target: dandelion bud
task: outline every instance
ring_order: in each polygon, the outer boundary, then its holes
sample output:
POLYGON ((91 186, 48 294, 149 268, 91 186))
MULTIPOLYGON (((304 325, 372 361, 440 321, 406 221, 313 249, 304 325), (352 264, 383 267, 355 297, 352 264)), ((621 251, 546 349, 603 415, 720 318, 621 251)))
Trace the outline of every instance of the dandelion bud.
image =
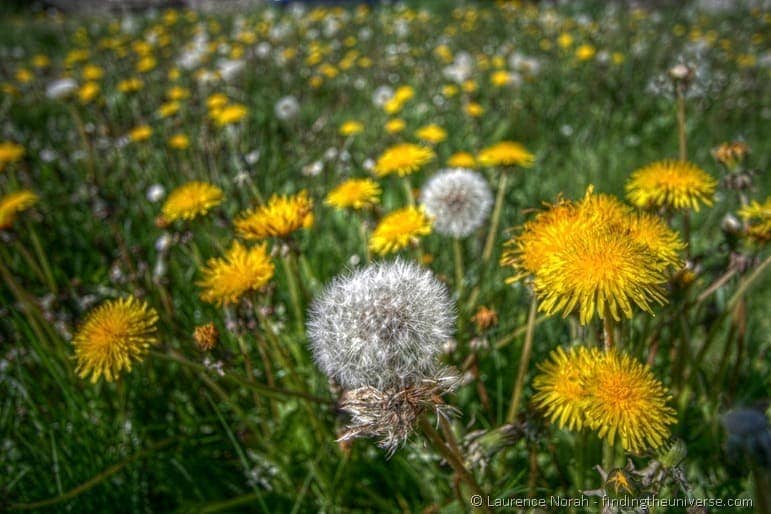
POLYGON ((219 342, 220 335, 216 327, 213 323, 207 323, 209 324, 197 326, 194 331, 193 336, 195 343, 199 350, 204 351, 208 351, 214 348, 219 342))
POLYGON ((742 230, 742 224, 736 217, 729 213, 725 215, 721 222, 720 226, 722 231, 727 235, 738 235, 742 230))

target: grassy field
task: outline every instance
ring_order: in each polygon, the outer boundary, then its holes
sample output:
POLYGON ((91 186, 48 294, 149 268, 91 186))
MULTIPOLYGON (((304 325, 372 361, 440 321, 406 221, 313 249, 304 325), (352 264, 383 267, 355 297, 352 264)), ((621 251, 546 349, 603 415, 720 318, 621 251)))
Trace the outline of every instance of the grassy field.
MULTIPOLYGON (((739 2, 727 10, 707 11, 690 4, 660 11, 574 1, 559 7, 503 2, 414 2, 407 5, 269 8, 219 15, 177 10, 112 18, 20 12, 3 15, 0 30, 0 510, 54 512, 397 512, 528 511, 541 498, 540 512, 601 512, 603 498, 711 501, 710 512, 770 512, 771 440, 768 424, 771 377, 769 156, 771 148, 771 13, 739 2), (489 203, 466 214, 486 214, 462 239, 440 233, 447 214, 422 211, 428 179, 446 167, 474 168, 489 186, 489 203), (324 306, 332 278, 398 257, 431 272, 431 284, 404 279, 387 299, 367 280, 324 306), (630 177, 651 162, 676 193, 638 202, 630 177), (370 179, 381 193, 362 205, 344 207, 328 194, 350 178, 370 179), (357 415, 382 414, 359 438, 339 440, 357 415), (386 329, 392 306, 413 325, 386 329), (637 239, 639 220, 657 224, 648 242, 637 239), (377 445, 384 433, 398 433, 393 454, 377 445), (413 228, 402 210, 413 206, 424 219, 413 228), (549 505, 552 496, 589 502, 585 505, 549 505), (235 267, 234 240, 251 254, 235 267), (345 347, 361 320, 361 347, 345 347), (694 181, 683 180, 686 159, 697 168, 694 181), (546 227, 549 213, 565 215, 563 224, 546 227), (387 400, 351 404, 365 392, 387 400), (205 183, 206 192, 176 189, 193 182, 205 183), (344 349, 329 362, 319 360, 337 344, 344 349), (526 238, 548 245, 536 256, 526 238), (438 372, 461 378, 447 387, 438 372), (431 362, 410 369, 418 353, 431 362), (436 324, 456 314, 449 330, 436 324), (667 158, 677 171, 665 176, 667 158)), ((706 512, 691 507, 653 505, 650 512, 706 512)))

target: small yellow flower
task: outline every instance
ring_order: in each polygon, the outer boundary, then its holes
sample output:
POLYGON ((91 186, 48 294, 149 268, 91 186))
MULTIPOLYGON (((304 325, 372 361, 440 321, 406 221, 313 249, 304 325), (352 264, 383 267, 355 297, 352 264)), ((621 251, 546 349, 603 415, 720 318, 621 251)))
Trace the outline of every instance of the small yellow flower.
POLYGON ((420 237, 430 233, 432 224, 430 219, 424 211, 414 206, 410 206, 391 212, 383 218, 374 230, 369 241, 369 248, 374 254, 382 255, 400 250, 411 244, 417 243, 420 237))
POLYGON ((38 196, 30 190, 20 190, 0 197, 0 230, 5 230, 12 227, 19 212, 26 210, 37 202, 38 196))
POLYGON ((418 129, 415 133, 417 137, 427 142, 434 144, 438 143, 445 140, 447 136, 446 131, 441 127, 435 124, 429 124, 418 129))
POLYGON ((123 370, 130 371, 133 361, 141 361, 151 345, 157 344, 157 339, 155 335, 158 318, 156 311, 144 302, 133 297, 107 301, 90 312, 74 337, 75 354, 78 362, 76 370, 81 379, 91 375, 90 382, 95 383, 103 376, 108 381, 115 381, 123 370))
POLYGON ((178 112, 181 106, 178 101, 170 101, 162 104, 158 109, 157 113, 160 118, 166 118, 172 116, 178 112))
POLYGON ((406 86, 401 86, 396 90, 394 94, 394 98, 401 103, 403 103, 413 98, 415 94, 414 89, 410 86, 404 85, 406 86))
POLYGON ((79 89, 78 94, 80 100, 83 104, 91 102, 95 98, 96 98, 100 91, 100 87, 98 83, 94 82, 87 82, 79 89))
POLYGON ((748 226, 747 233, 750 237, 760 243, 766 243, 771 241, 771 195, 761 204, 755 201, 745 206, 739 211, 739 215, 744 219, 748 226))
POLYGON ((628 199, 636 206, 642 208, 659 208, 664 207, 674 209, 691 208, 698 212, 701 203, 710 206, 717 183, 710 175, 690 162, 666 160, 655 162, 635 171, 630 177, 626 185, 628 199))
POLYGON ((236 232, 239 236, 247 240, 262 239, 270 237, 284 237, 301 228, 309 228, 313 223, 313 202, 307 191, 303 190, 298 194, 290 196, 283 196, 273 195, 265 205, 242 212, 234 221, 236 232))
POLYGON ((27 84, 33 80, 34 76, 27 68, 21 68, 16 71, 15 76, 16 80, 21 84, 27 84))
POLYGON ((137 63, 136 67, 136 71, 140 73, 146 73, 150 71, 156 67, 157 61, 151 56, 147 56, 140 59, 137 63))
POLYGON ((248 113, 248 109, 244 105, 235 103, 225 106, 217 115, 215 119, 217 125, 222 127, 228 125, 237 123, 246 117, 248 113))
POLYGON ((484 108, 479 104, 475 102, 469 102, 465 107, 465 111, 469 116, 473 117, 477 117, 481 116, 484 112, 484 108))
POLYGON ((482 150, 477 156, 477 162, 483 166, 487 167, 496 166, 510 166, 533 167, 535 160, 534 155, 528 151, 524 146, 519 143, 510 141, 503 141, 482 150))
POLYGON ((151 127, 147 125, 141 125, 136 127, 129 132, 129 138, 131 141, 138 142, 144 141, 148 139, 152 136, 153 131, 151 127))
POLYGON ((25 153, 25 148, 20 144, 10 141, 0 142, 0 172, 4 169, 5 165, 21 160, 25 153))
POLYGON ((376 181, 366 178, 364 179, 349 179, 340 184, 328 193, 326 200, 327 204, 339 209, 349 208, 358 209, 367 208, 377 204, 381 193, 380 187, 376 181))
POLYGON ((82 75, 85 80, 90 81, 95 81, 99 80, 103 77, 104 73, 103 69, 101 67, 94 65, 88 65, 83 68, 82 75))
POLYGON ((450 156, 446 164, 451 167, 471 168, 475 168, 477 163, 474 157, 471 153, 465 152, 457 152, 450 156))
POLYGON ((435 154, 431 149, 409 143, 403 143, 391 147, 385 150, 378 159, 375 165, 374 171, 377 176, 381 177, 396 173, 400 176, 405 176, 418 171, 421 167, 435 158, 435 154))
POLYGON ((394 118, 389 120, 385 125, 385 130, 390 134, 395 134, 400 132, 404 130, 406 126, 406 122, 402 119, 398 118, 394 118))
POLYGON ((586 61, 591 59, 595 56, 596 52, 595 47, 589 44, 582 44, 576 49, 575 54, 577 58, 581 61, 586 61))
POLYGON ((491 74, 490 79, 491 82, 494 86, 499 87, 505 86, 512 83, 512 78, 511 74, 507 71, 503 70, 497 70, 491 74))
POLYGON ((229 101, 227 96, 221 93, 214 93, 208 97, 206 101, 207 108, 211 111, 218 111, 224 107, 229 101))
POLYGON ((134 77, 122 81, 118 83, 117 87, 118 91, 124 93, 128 93, 135 92, 141 89, 144 85, 143 81, 140 78, 134 77))
POLYGON ((46 55, 38 54, 33 57, 32 62, 33 67, 40 69, 41 68, 47 68, 50 64, 50 59, 46 55))
POLYGON ((360 133, 364 130, 364 126, 360 121, 350 120, 343 123, 339 129, 339 133, 344 136, 349 136, 354 135, 360 133))
POLYGON ((167 92, 167 96, 169 100, 176 101, 182 100, 187 98, 191 95, 189 89, 177 86, 175 86, 170 88, 167 92))
POLYGON ((247 291, 259 291, 270 281, 274 274, 274 266, 268 254, 266 244, 258 245, 248 249, 236 240, 222 258, 214 258, 209 260, 202 271, 203 278, 197 285, 202 288, 201 300, 220 305, 235 304, 247 291))
POLYGON ((173 222, 177 220, 191 220, 201 215, 205 215, 213 208, 219 205, 224 200, 224 192, 218 187, 205 182, 191 181, 173 190, 169 195, 162 208, 162 218, 167 222, 173 222))
POLYGON ((569 48, 573 43, 573 37, 568 33, 563 33, 558 37, 557 42, 561 49, 565 49, 569 48))
POLYGON ((184 134, 179 133, 173 135, 169 138, 168 143, 169 147, 179 150, 183 150, 188 148, 190 143, 188 137, 184 134))

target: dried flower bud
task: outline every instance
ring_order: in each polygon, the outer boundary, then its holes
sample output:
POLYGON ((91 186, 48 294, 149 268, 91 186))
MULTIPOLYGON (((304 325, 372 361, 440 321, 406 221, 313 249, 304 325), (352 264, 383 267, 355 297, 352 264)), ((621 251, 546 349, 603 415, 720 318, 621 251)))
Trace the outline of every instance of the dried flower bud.
POLYGON ((197 326, 194 331, 193 337, 199 350, 204 351, 208 351, 214 348, 219 342, 220 335, 219 332, 213 323, 209 323, 205 325, 197 326))
POLYGON ((746 157, 750 150, 749 146, 743 142, 732 142, 730 143, 724 143, 713 149, 712 153, 715 159, 720 163, 726 166, 727 168, 732 169, 746 157))
POLYGON ((478 332, 482 332, 498 324, 498 316, 496 311, 485 306, 480 306, 472 318, 472 320, 475 324, 478 332))

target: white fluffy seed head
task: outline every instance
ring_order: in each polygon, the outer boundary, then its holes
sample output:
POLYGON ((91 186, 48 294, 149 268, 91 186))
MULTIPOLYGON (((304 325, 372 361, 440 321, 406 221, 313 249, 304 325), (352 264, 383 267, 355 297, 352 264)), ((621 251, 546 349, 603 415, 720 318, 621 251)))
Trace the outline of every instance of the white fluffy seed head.
POLYGON ((424 206, 427 213, 434 218, 433 229, 438 233, 457 238, 467 237, 482 225, 488 217, 492 203, 492 195, 486 180, 479 173, 463 168, 442 169, 423 186, 420 197, 420 203, 424 206))
POLYGON ((415 263, 397 259, 389 262, 380 262, 335 278, 315 300, 309 312, 308 334, 313 354, 317 364, 327 375, 348 390, 368 386, 382 390, 412 386, 435 376, 439 369, 438 357, 444 343, 454 334, 455 310, 447 288, 428 270, 415 263))

